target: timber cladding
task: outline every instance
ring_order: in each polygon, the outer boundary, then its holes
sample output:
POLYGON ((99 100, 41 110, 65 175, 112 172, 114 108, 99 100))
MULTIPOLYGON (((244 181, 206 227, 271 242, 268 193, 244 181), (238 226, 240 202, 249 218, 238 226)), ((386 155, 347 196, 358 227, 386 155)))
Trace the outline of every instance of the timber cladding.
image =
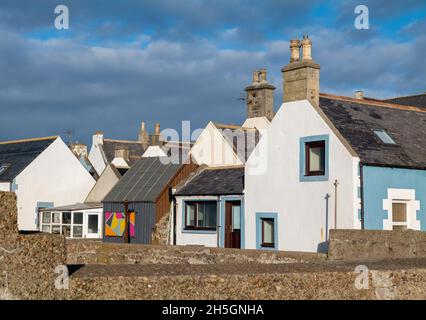
POLYGON ((180 169, 164 188, 158 197, 156 201, 156 223, 158 223, 161 219, 163 217, 170 212, 171 204, 169 192, 169 187, 173 188, 175 187, 184 180, 192 173, 196 171, 198 167, 198 165, 191 163, 183 165, 180 169))

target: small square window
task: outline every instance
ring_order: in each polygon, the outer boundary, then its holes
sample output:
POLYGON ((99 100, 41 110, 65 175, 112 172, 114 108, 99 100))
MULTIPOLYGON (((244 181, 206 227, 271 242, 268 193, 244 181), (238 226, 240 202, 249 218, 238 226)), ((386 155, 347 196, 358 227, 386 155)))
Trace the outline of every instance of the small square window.
POLYGON ((392 145, 396 145, 396 143, 390 136, 387 132, 381 129, 375 129, 377 130, 373 130, 373 131, 375 134, 383 143, 392 145))
POLYGON ((51 213, 49 212, 43 212, 42 217, 42 223, 45 224, 49 224, 51 221, 51 213))
POLYGON ((325 175, 325 141, 317 141, 313 142, 307 142, 305 145, 305 175, 308 176, 321 176, 325 175))
POLYGON ((261 221, 261 233, 262 231, 261 246, 263 247, 267 247, 271 248, 275 247, 274 238, 274 232, 275 234, 274 225, 274 219, 272 218, 262 218, 261 221))

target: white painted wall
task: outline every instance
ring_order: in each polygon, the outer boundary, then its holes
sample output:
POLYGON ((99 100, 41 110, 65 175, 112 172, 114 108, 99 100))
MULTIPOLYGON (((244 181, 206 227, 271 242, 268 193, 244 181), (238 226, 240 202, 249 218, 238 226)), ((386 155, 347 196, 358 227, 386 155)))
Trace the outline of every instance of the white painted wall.
POLYGON ((98 179, 96 183, 88 195, 84 202, 88 203, 92 203, 101 202, 104 198, 112 189, 119 180, 120 178, 117 172, 112 167, 112 165, 108 165, 98 179))
POLYGON ((196 142, 191 149, 190 153, 195 161, 199 165, 206 165, 210 167, 215 167, 239 165, 244 165, 235 153, 232 148, 212 122, 210 122, 202 132, 196 142))
POLYGON ((105 168, 107 163, 106 158, 103 151, 103 134, 94 134, 92 140, 92 145, 89 154, 88 158, 94 168, 99 176, 101 175, 105 168))
POLYGON ((83 202, 87 195, 96 182, 62 140, 59 136, 49 147, 45 150, 28 166, 16 177, 16 181, 18 188, 16 192, 17 196, 18 216, 18 229, 32 231, 38 230, 37 221, 37 202, 52 202, 56 206, 66 205, 83 202))
POLYGON ((262 132, 268 128, 270 124, 270 121, 265 117, 257 117, 253 118, 247 118, 243 124, 242 127, 245 128, 254 128, 261 132, 262 132))
POLYGON ((156 157, 167 156, 167 154, 158 146, 149 146, 142 156, 142 157, 146 158, 147 157, 156 157))
POLYGON ((0 182, 0 191, 10 192, 11 191, 10 188, 10 183, 8 182, 0 182))
POLYGON ((245 189, 245 243, 247 248, 256 248, 256 212, 278 212, 278 250, 317 252, 318 244, 326 240, 326 197, 328 194, 328 222, 329 228, 334 228, 334 180, 339 180, 338 193, 338 228, 347 229, 354 228, 355 201, 354 194, 355 179, 354 158, 308 101, 298 101, 283 104, 246 164, 245 189), (329 134, 329 181, 305 182, 299 182, 299 163, 300 137, 329 134))
MULTIPOLYGON (((183 217, 184 203, 183 199, 200 200, 210 200, 217 201, 217 197, 205 196, 198 196, 194 197, 176 197, 176 245, 203 245, 207 247, 218 247, 218 239, 217 232, 213 233, 197 233, 187 232, 183 231, 183 217)), ((217 221, 219 225, 220 215, 218 213, 217 221)), ((219 207, 218 210, 219 213, 219 207)))

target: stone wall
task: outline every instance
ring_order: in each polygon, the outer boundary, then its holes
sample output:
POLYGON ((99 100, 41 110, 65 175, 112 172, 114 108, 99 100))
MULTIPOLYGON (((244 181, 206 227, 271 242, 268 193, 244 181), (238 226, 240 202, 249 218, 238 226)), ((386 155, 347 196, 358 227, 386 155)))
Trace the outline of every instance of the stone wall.
POLYGON ((17 215, 16 198, 15 194, 11 193, 0 192, 0 298, 7 299, 58 299, 64 297, 64 291, 55 288, 55 279, 60 275, 54 272, 57 266, 66 264, 66 257, 65 238, 61 236, 44 234, 19 234, 17 226, 17 215))
POLYGON ((107 265, 86 266, 75 273, 71 276, 71 286, 69 292, 69 298, 76 299, 145 299, 152 300, 173 299, 198 300, 207 299, 211 300, 240 299, 352 299, 426 299, 426 270, 424 266, 419 269, 398 269, 389 271, 379 268, 371 271, 368 276, 369 281, 367 287, 355 287, 356 280, 359 274, 353 271, 354 266, 345 267, 304 264, 261 265, 251 264, 245 266, 239 265, 190 266, 180 265, 123 265, 119 266, 107 265))
POLYGON ((368 260, 391 259, 416 258, 426 258, 426 232, 410 230, 400 231, 364 230, 330 230, 330 238, 328 258, 331 260, 368 260))
POLYGON ((249 250, 213 248, 190 246, 176 246, 154 245, 127 244, 105 243, 93 240, 74 240, 69 239, 67 242, 67 260, 68 264, 224 264, 247 263, 274 264, 301 262, 314 262, 323 261, 327 258, 325 254, 318 254, 289 252, 249 250))
POLYGON ((170 221, 170 215, 165 215, 165 216, 160 219, 160 220, 154 227, 152 235, 152 244, 157 245, 167 245, 168 243, 169 234, 170 230, 169 231, 170 221))

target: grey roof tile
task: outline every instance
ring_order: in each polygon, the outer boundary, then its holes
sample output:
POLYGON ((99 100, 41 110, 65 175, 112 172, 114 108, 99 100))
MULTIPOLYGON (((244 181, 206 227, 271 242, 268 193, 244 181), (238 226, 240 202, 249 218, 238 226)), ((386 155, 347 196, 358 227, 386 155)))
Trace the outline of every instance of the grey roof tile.
POLYGON ((182 166, 182 164, 163 164, 162 160, 158 157, 153 157, 149 158, 140 158, 119 181, 103 200, 103 202, 122 202, 126 201, 131 202, 155 202, 161 192, 179 170, 182 166))
POLYGON ((0 181, 7 182, 11 182, 17 176, 35 159, 49 146, 58 138, 56 137, 46 137, 48 138, 31 139, 27 140, 4 142, 0 143, 0 165, 7 164, 11 166, 0 176, 0 181))
POLYGON ((197 174, 178 190, 175 194, 180 196, 183 195, 238 195, 243 194, 244 186, 244 167, 229 167, 227 168, 207 168, 200 170, 198 174, 197 174))
POLYGON ((373 165, 426 169, 426 112, 418 108, 400 107, 373 101, 360 101, 348 98, 343 99, 331 96, 320 96, 320 107, 337 129, 358 155, 363 163, 373 165), (397 145, 384 144, 372 131, 376 129, 381 129, 387 132, 397 145))

